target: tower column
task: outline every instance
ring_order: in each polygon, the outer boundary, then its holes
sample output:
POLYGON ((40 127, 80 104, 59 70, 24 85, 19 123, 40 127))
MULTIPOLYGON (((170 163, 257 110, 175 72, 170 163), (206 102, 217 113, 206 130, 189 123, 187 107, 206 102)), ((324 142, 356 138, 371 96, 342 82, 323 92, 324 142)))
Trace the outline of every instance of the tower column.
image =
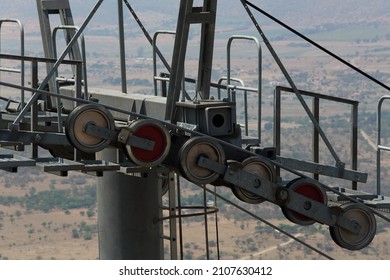
MULTIPOLYGON (((163 242, 161 236, 161 223, 158 221, 161 216, 161 181, 158 177, 156 169, 152 169, 147 173, 143 173, 138 177, 115 172, 106 172, 104 176, 98 178, 97 196, 98 212, 99 244, 99 251, 100 259, 111 260, 144 260, 163 259, 163 242)), ((99 157, 103 160, 116 162, 117 156, 116 149, 106 149, 99 153, 99 157)))

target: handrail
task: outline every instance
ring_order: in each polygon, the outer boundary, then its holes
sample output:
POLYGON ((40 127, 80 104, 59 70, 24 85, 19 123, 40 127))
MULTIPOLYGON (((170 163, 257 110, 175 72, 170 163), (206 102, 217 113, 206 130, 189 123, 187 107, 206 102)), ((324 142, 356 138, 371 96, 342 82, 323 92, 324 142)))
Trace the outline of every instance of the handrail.
MULTIPOLYGON (((154 88, 155 96, 159 95, 158 94, 157 87, 157 80, 167 81, 170 79, 157 76, 157 40, 158 36, 162 34, 175 35, 176 33, 175 31, 163 30, 160 31, 158 31, 154 34, 152 42, 153 52, 153 74, 154 88)), ((183 93, 184 91, 184 80, 183 82, 183 93)), ((170 71, 170 69, 166 69, 169 71, 170 71)))
MULTIPOLYGON (((26 62, 30 62, 32 65, 32 80, 34 83, 37 82, 38 70, 37 65, 39 63, 53 63, 57 61, 56 59, 48 58, 41 58, 26 56, 21 56, 4 54, 0 54, 0 59, 17 60, 26 62)), ((35 97, 31 97, 27 103, 23 104, 21 112, 17 115, 16 119, 20 120, 24 118, 33 105, 33 104, 42 94, 46 94, 52 96, 57 96, 59 93, 52 94, 39 88, 32 88, 31 91, 32 93, 36 93, 35 97)), ((73 65, 76 66, 76 95, 77 99, 68 99, 77 102, 78 104, 81 96, 81 81, 82 61, 66 60, 65 59, 60 62, 63 64, 73 65)), ((0 81, 0 85, 7 86, 25 91, 30 89, 23 86, 11 85, 11 84, 0 81)), ((63 98, 66 99, 65 95, 63 98)))
MULTIPOLYGON (((86 58, 85 41, 84 36, 81 32, 80 36, 81 50, 82 63, 83 61, 82 70, 82 77, 84 88, 84 99, 88 101, 88 90, 87 75, 86 58)), ((80 27, 74 26, 61 25, 54 28, 52 32, 53 52, 56 58, 57 56, 57 48, 56 37, 58 30, 74 30, 78 33, 80 27)), ((57 104, 58 126, 58 131, 62 133, 61 118, 61 99, 59 96, 57 99, 57 104)), ((55 75, 57 79, 56 80, 56 88, 58 95, 59 93, 58 76, 58 70, 57 68, 55 75)))
MULTIPOLYGON (((351 164, 352 170, 357 170, 358 166, 358 148, 357 144, 358 138, 358 106, 359 102, 352 100, 311 92, 299 90, 302 96, 308 96, 313 98, 313 104, 312 113, 318 123, 320 115, 320 100, 326 100, 342 104, 346 104, 351 106, 351 154, 351 164)), ((274 146, 277 147, 276 154, 280 156, 281 138, 281 92, 293 92, 292 88, 277 86, 275 90, 274 125, 274 146)), ((312 153, 314 162, 319 163, 319 132, 313 124, 313 151, 312 153)), ((352 182, 352 189, 356 191, 358 180, 353 179, 352 182)), ((318 179, 318 174, 315 174, 315 179, 318 179)), ((341 179, 344 176, 340 176, 341 179)), ((342 173, 341 175, 346 175, 342 173)))
MULTIPOLYGON (((8 18, 9 19, 0 19, 0 54, 1 52, 1 30, 2 24, 6 22, 11 23, 15 23, 19 26, 20 32, 20 55, 23 56, 25 55, 25 51, 24 32, 24 27, 20 20, 8 18)), ((25 71, 25 67, 24 60, 21 60, 20 72, 19 70, 11 69, 0 69, 0 72, 3 71, 15 73, 20 73, 21 77, 20 80, 21 86, 25 86, 25 76, 24 78, 25 71)), ((24 94, 24 90, 22 88, 21 93, 21 103, 23 106, 25 98, 24 94)))
MULTIPOLYGON (((84 99, 88 100, 88 88, 87 77, 86 56, 85 39, 83 34, 81 32, 80 36, 81 50, 81 56, 83 64, 83 69, 82 73, 83 79, 82 77, 84 89, 84 99)), ((53 46, 54 54, 57 55, 57 50, 56 37, 58 30, 72 30, 79 31, 79 27, 75 26, 73 26, 61 25, 61 26, 54 27, 52 37, 53 35, 53 46)))
POLYGON ((227 46, 227 77, 228 93, 228 97, 230 101, 231 99, 231 95, 230 93, 231 89, 229 86, 231 83, 232 78, 231 77, 231 46, 233 41, 236 40, 245 40, 254 41, 257 47, 258 57, 258 86, 257 90, 258 94, 258 140, 260 144, 261 142, 261 120, 262 112, 261 108, 262 98, 262 90, 261 92, 262 84, 262 76, 261 72, 262 66, 262 51, 261 46, 258 39, 256 37, 248 36, 234 35, 229 38, 227 46))
POLYGON ((381 193, 381 152, 382 150, 386 151, 390 151, 390 146, 382 145, 381 137, 382 133, 382 106, 384 101, 390 99, 390 95, 386 95, 381 97, 378 103, 377 116, 377 194, 380 195, 381 193))

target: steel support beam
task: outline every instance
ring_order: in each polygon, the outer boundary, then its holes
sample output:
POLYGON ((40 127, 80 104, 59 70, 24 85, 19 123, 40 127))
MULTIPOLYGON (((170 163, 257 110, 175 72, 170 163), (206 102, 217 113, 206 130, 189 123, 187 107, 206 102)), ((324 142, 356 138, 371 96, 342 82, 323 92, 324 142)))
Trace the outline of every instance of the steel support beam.
POLYGON ((217 0, 204 0, 202 7, 196 7, 193 0, 181 0, 180 4, 173 55, 171 74, 171 78, 169 82, 168 95, 165 119, 175 123, 176 120, 176 104, 179 100, 184 75, 186 55, 190 28, 191 24, 201 24, 200 53, 199 59, 197 85, 196 89, 202 99, 208 99, 210 94, 210 86, 214 43, 217 0))

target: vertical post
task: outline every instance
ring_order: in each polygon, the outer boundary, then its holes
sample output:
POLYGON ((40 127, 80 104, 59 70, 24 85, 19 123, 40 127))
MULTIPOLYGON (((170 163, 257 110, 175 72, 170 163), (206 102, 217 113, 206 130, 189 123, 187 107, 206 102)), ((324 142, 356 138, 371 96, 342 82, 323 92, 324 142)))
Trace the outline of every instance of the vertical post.
POLYGON ((201 95, 203 99, 209 99, 210 95, 210 89, 212 66, 213 54, 215 31, 215 25, 217 4, 217 0, 204 0, 202 12, 208 14, 202 23, 201 32, 201 37, 200 50, 198 72, 198 77, 197 90, 201 95))
MULTIPOLYGON (((281 90, 279 86, 277 86, 275 90, 274 101, 274 127, 273 131, 274 135, 273 134, 274 142, 274 146, 276 150, 276 155, 280 155, 281 152, 280 147, 281 142, 280 144, 281 123, 281 90)), ((280 174, 280 169, 278 166, 276 170, 276 174, 279 178, 280 174)))
MULTIPOLYGON (((312 157, 313 162, 318 163, 319 163, 319 133, 316 127, 313 125, 312 143, 313 147, 313 152, 312 157)), ((320 102, 319 97, 314 97, 313 100, 313 113, 314 117, 319 124, 319 110, 320 102)), ((314 178, 315 180, 319 180, 319 176, 318 174, 314 174, 314 178)))
MULTIPOLYGON (((112 172, 107 172, 103 177, 99 177, 98 182, 97 192, 99 228, 99 245, 100 259, 111 260, 155 260, 163 258, 163 242, 161 236, 161 181, 158 177, 157 171, 153 168, 150 172, 143 174, 140 177, 130 176, 120 173, 112 172)), ((97 155, 102 159, 114 162, 117 160, 117 149, 105 149, 97 155)))
POLYGON ((378 103, 377 114, 377 145, 376 149, 377 155, 377 167, 376 165, 377 173, 377 195, 381 195, 381 146, 381 128, 382 124, 381 117, 381 110, 383 101, 388 97, 385 96, 380 99, 378 103))
MULTIPOLYGON (((357 170, 358 168, 358 102, 357 102, 352 105, 352 114, 351 119, 352 117, 351 124, 351 136, 352 134, 351 141, 351 156, 352 170, 357 170)), ((353 190, 357 190, 357 183, 356 181, 352 181, 352 188, 353 190)))
POLYGON ((175 123, 176 119, 176 103, 180 97, 180 90, 183 90, 182 85, 185 67, 185 60, 188 42, 189 32, 191 24, 201 24, 202 29, 201 33, 200 52, 198 68, 198 76, 196 89, 202 99, 209 99, 210 91, 210 84, 212 68, 213 49, 214 45, 215 27, 217 0, 203 0, 203 7, 193 7, 193 0, 181 0, 179 9, 179 13, 172 62, 172 66, 169 84, 165 119, 175 123))
MULTIPOLYGON (((176 206, 176 195, 175 191, 176 191, 175 187, 176 187, 175 173, 171 172, 168 174, 169 194, 169 213, 171 217, 175 216, 177 211, 176 206)), ((171 259, 173 260, 177 260, 178 258, 177 243, 177 230, 176 219, 172 218, 169 220, 170 234, 170 245, 171 259)))
POLYGON ((124 28, 123 7, 123 0, 118 0, 118 14, 119 34, 120 54, 121 74, 122 91, 123 93, 127 93, 127 87, 126 66, 126 60, 125 43, 124 28))
MULTIPOLYGON (((31 63, 31 82, 32 88, 38 88, 38 61, 34 59, 31 63)), ((30 126, 31 131, 37 131, 38 121, 38 113, 37 102, 32 103, 31 112, 31 128, 30 126)), ((38 145, 33 143, 32 145, 31 143, 31 148, 32 158, 37 158, 38 156, 38 145)), ((22 106, 24 105, 23 103, 22 106)))
POLYGON ((185 59, 188 41, 188 36, 190 28, 187 18, 192 10, 193 0, 181 0, 180 2, 177 28, 176 29, 176 34, 172 59, 171 70, 167 96, 166 113, 165 119, 174 122, 176 111, 176 102, 179 100, 182 80, 185 67, 184 63, 185 59))

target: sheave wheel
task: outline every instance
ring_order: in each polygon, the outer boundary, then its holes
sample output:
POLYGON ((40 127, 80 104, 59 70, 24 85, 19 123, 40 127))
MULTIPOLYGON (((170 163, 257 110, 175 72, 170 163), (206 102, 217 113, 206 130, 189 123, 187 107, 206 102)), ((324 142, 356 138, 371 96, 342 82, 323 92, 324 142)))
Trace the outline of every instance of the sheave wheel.
POLYGON ((185 142, 181 148, 179 153, 180 165, 181 170, 183 174, 189 181, 200 184, 206 184, 214 182, 219 176, 219 174, 206 168, 200 167, 197 163, 200 156, 203 156, 209 159, 219 163, 224 163, 225 159, 225 155, 223 149, 219 143, 215 140, 208 137, 198 136, 190 139, 185 142))
POLYGON ((143 120, 138 120, 132 123, 129 128, 131 135, 139 137, 141 139, 145 139, 149 140, 154 141, 154 146, 152 150, 144 150, 144 149, 129 145, 125 145, 125 150, 128 157, 131 160, 135 163, 140 166, 146 166, 150 167, 158 165, 165 159, 169 152, 171 145, 171 140, 170 135, 166 127, 159 122, 155 120, 145 119, 141 119, 143 120))
MULTIPOLYGON (((307 178, 298 178, 288 183, 286 187, 292 191, 300 194, 311 199, 319 202, 327 205, 327 197, 326 193, 321 185, 315 181, 311 179, 307 178)), ((297 212, 291 210, 285 207, 282 207, 282 211, 285 217, 293 223, 306 226, 307 225, 313 225, 316 221, 304 215, 297 212)))
POLYGON ((76 107, 68 116, 65 126, 65 133, 70 143, 77 149, 86 153, 94 153, 102 150, 109 145, 111 139, 107 139, 85 133, 87 125, 92 124, 98 127, 113 130, 115 125, 113 117, 109 111, 103 106, 94 104, 86 104, 76 107))
POLYGON ((336 225, 329 227, 330 234, 335 243, 341 247, 350 250, 359 250, 369 245, 375 236, 376 232, 376 220, 374 214, 368 209, 362 205, 355 203, 347 203, 340 206, 341 210, 341 216, 350 220, 360 226, 360 231, 356 234, 349 231, 343 228, 336 224, 336 225))
MULTIPOLYGON (((273 168, 266 163, 262 161, 257 157, 249 157, 242 162, 244 172, 245 171, 254 174, 266 180, 270 181, 274 181, 275 176, 273 168)), ((232 186, 231 188, 234 195, 240 200, 247 203, 254 204, 258 204, 264 202, 265 200, 264 198, 237 186, 232 186)))

